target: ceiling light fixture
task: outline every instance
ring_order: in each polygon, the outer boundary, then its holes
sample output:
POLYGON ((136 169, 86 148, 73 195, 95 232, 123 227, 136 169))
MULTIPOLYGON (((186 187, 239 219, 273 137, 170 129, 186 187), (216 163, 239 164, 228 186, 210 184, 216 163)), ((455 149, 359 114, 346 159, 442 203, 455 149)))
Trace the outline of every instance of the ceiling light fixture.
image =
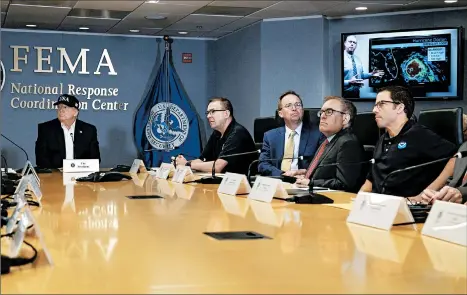
POLYGON ((87 27, 79 27, 79 30, 89 30, 89 28, 87 27))
POLYGON ((181 31, 179 32, 177 32, 179 33, 177 34, 186 35, 189 33, 185 31, 181 31))
POLYGON ((33 24, 27 24, 26 27, 28 27, 33 28, 38 26, 34 24, 33 24))
POLYGON ((159 0, 153 0, 149 1, 146 1, 146 3, 154 4, 159 2, 159 0))
POLYGON ((459 2, 456 0, 445 0, 444 2, 449 4, 459 2))
POLYGON ((356 7, 355 10, 362 11, 367 10, 367 7, 356 7))
POLYGON ((133 33, 137 33, 141 31, 137 29, 130 29, 129 31, 133 33))

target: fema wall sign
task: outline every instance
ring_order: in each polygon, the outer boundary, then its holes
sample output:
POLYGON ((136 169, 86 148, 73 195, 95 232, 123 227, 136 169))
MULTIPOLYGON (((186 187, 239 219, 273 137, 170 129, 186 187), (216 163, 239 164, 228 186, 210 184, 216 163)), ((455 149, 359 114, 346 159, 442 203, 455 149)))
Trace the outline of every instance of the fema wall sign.
POLYGON ((0 61, 0 71, 1 69, 0 78, 0 92, 3 89, 5 81, 5 71, 4 66, 2 61, 0 61))

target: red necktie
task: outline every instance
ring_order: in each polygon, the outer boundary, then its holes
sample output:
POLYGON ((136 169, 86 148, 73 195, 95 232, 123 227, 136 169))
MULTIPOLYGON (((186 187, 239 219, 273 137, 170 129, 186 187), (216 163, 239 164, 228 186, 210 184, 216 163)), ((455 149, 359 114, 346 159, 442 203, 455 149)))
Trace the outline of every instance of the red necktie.
POLYGON ((329 142, 327 139, 321 144, 321 145, 312 162, 308 168, 306 173, 305 178, 309 179, 311 175, 316 167, 323 153, 325 148, 329 142))

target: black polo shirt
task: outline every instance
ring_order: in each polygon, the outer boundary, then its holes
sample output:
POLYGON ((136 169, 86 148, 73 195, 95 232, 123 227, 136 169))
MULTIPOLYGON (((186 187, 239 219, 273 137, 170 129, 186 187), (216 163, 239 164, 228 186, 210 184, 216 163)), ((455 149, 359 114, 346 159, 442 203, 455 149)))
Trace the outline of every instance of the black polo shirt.
MULTIPOLYGON (((409 120, 404 126, 397 136, 391 138, 387 132, 381 136, 375 148, 374 155, 376 162, 371 168, 367 179, 372 182, 372 191, 376 193, 381 193, 384 178, 391 172, 400 169, 447 157, 453 156, 457 150, 456 146, 452 143, 442 138, 438 135, 424 126, 409 120)), ((385 194, 400 196, 415 196, 421 192, 439 176, 448 161, 420 168, 396 173, 388 178, 385 185, 385 194)))
MULTIPOLYGON (((223 136, 222 137, 220 132, 215 130, 211 135, 207 143, 200 156, 200 159, 205 159, 205 161, 212 161, 217 159, 220 157, 238 153, 250 152, 255 151, 255 144, 248 130, 233 119, 227 128, 223 136)), ((228 163, 222 172, 230 172, 234 173, 247 174, 248 167, 251 162, 259 156, 254 154, 252 155, 237 156, 224 158, 228 163)))

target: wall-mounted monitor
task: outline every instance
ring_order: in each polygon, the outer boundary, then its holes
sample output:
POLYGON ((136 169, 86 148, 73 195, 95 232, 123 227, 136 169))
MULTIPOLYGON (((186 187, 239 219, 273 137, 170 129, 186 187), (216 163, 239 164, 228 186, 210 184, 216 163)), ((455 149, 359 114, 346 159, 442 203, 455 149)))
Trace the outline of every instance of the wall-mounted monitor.
POLYGON ((379 88, 391 85, 408 86, 417 100, 449 100, 462 99, 463 73, 463 28, 444 28, 417 30, 364 33, 342 33, 342 96, 352 100, 368 100, 375 99, 379 88))

